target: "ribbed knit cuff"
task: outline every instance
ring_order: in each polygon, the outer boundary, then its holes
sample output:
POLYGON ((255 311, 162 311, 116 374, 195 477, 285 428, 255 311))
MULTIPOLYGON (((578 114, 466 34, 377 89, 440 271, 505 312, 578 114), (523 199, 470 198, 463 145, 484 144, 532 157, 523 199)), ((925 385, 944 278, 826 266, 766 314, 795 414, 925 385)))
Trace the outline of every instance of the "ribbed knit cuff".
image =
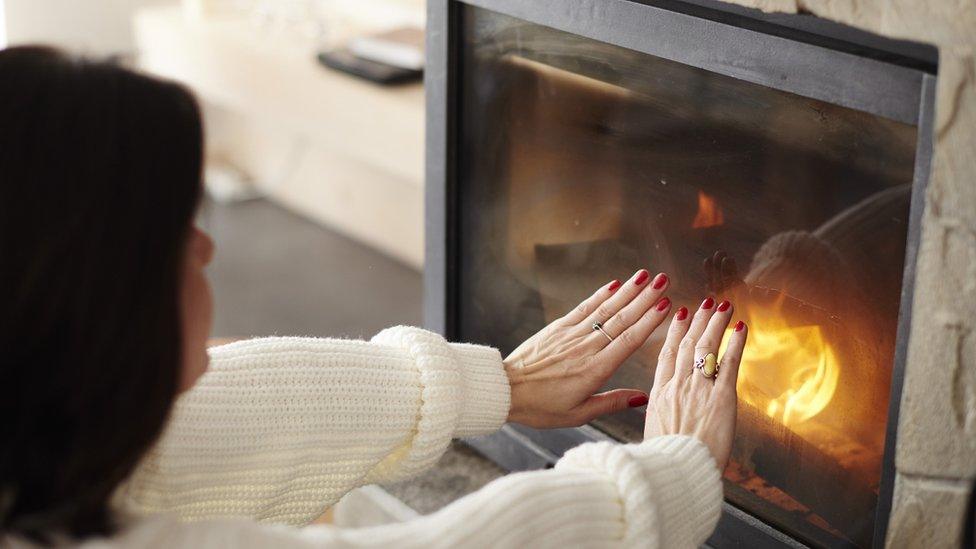
POLYGON ((499 429, 506 421, 510 407, 510 384, 504 369, 499 351, 493 348, 479 345, 452 343, 450 345, 454 351, 461 369, 463 397, 456 437, 467 437, 489 434, 499 429))
POLYGON ((720 475, 708 449, 699 440, 686 436, 670 435, 650 439, 639 445, 624 445, 608 442, 586 444, 569 451, 557 465, 556 469, 596 470, 608 474, 614 481, 623 503, 626 526, 623 543, 629 545, 684 548, 699 547, 713 531, 721 514, 722 494, 720 475))
POLYGON ((711 535, 721 515, 723 495, 720 473, 708 448, 697 438, 679 435, 667 435, 652 438, 638 445, 629 445, 626 450, 646 464, 653 467, 653 456, 667 456, 672 467, 666 475, 650 474, 651 479, 659 496, 658 516, 663 528, 664 536, 662 547, 698 547, 711 535))

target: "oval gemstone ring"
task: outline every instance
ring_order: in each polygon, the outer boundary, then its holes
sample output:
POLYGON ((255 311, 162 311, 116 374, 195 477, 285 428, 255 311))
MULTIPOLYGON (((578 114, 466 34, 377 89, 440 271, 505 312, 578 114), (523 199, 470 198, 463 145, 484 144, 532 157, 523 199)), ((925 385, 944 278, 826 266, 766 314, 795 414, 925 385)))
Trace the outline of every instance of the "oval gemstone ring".
POLYGON ((709 353, 704 356, 696 360, 694 367, 699 370, 704 377, 709 378, 713 378, 718 375, 719 367, 717 356, 713 353, 709 353))

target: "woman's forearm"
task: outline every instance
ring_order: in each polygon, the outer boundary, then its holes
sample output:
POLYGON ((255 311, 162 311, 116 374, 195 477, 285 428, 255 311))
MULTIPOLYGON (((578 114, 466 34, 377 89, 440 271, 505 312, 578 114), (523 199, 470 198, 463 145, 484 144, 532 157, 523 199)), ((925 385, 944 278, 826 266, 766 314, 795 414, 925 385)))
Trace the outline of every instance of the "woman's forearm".
POLYGON ((642 547, 685 548, 699 547, 713 531, 721 512, 722 494, 720 475, 707 448, 698 439, 682 436, 663 436, 638 444, 622 445, 609 442, 586 444, 569 451, 552 470, 510 475, 428 517, 420 519, 420 524, 403 526, 410 534, 392 531, 394 546, 413 546, 409 540, 418 539, 438 547, 485 546, 500 547, 642 547))
POLYGON ((519 548, 610 547, 631 548, 636 547, 680 549, 701 547, 719 519, 722 497, 720 476, 710 452, 699 440, 683 436, 663 436, 633 446, 607 443, 586 444, 569 452, 553 469, 508 475, 430 515, 402 523, 365 528, 345 529, 329 526, 314 526, 299 530, 244 522, 233 524, 198 524, 185 540, 188 546, 203 545, 196 540, 222 540, 228 545, 244 549, 274 546, 279 549, 342 547, 348 548, 387 547, 426 549, 464 547, 519 548))
POLYGON ((488 433, 503 425, 509 406, 509 386, 497 351, 488 347, 448 344, 441 336, 415 328, 396 327, 380 333, 372 342, 305 338, 273 338, 244 341, 212 349, 210 371, 178 402, 164 436, 120 492, 121 503, 140 511, 169 511, 191 520, 219 516, 244 516, 292 524, 305 524, 351 489, 366 483, 401 479, 433 465, 454 437, 488 433))

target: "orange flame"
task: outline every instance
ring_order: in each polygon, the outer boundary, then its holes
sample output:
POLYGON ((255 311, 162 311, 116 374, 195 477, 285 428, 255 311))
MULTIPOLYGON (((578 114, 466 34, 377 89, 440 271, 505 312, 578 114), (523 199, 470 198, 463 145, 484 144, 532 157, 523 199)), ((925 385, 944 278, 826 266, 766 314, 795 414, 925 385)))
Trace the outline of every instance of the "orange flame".
POLYGON ((824 410, 831 400, 836 389, 839 375, 839 364, 834 350, 824 336, 821 325, 790 326, 781 314, 782 297, 769 308, 752 306, 746 311, 746 321, 749 326, 749 340, 742 359, 737 387, 741 398, 787 426, 792 427, 812 418, 824 410))
POLYGON ((714 198, 702 191, 698 191, 698 210, 692 224, 692 228, 704 228, 718 226, 724 224, 724 214, 717 204, 714 198))

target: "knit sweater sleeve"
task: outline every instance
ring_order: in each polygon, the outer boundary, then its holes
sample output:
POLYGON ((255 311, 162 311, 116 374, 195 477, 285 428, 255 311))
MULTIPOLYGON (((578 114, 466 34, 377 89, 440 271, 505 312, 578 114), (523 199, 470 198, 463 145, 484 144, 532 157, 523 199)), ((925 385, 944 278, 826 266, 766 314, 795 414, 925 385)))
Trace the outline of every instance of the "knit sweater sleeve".
POLYGON ((211 349, 210 368, 193 389, 178 400, 164 434, 116 496, 119 506, 135 512, 171 512, 185 519, 240 516, 295 525, 307 524, 351 489, 369 483, 399 480, 433 465, 454 437, 491 433, 505 423, 510 403, 510 390, 498 351, 487 347, 447 343, 441 336, 418 328, 398 327, 383 331, 370 341, 302 338, 272 338, 248 340, 211 349))
POLYGON ((508 475, 428 516, 402 523, 356 529, 343 529, 320 525, 299 529, 240 521, 233 523, 201 523, 165 528, 165 535, 144 531, 142 540, 128 540, 128 545, 145 545, 144 541, 163 542, 170 547, 235 547, 241 549, 272 547, 280 549, 395 547, 422 549, 464 547, 520 548, 609 547, 698 548, 712 532, 720 517, 722 496, 720 476, 708 449, 696 439, 682 436, 661 436, 633 446, 604 443, 587 444, 570 451, 553 469, 508 475))
POLYGON ((569 451, 552 470, 521 473, 507 476, 431 515, 403 524, 348 531, 324 528, 316 534, 331 548, 337 540, 354 547, 489 547, 498 548, 545 547, 601 547, 695 548, 701 546, 714 529, 721 514, 722 492, 720 474, 708 449, 698 439, 673 435, 653 438, 640 444, 625 445, 609 442, 585 444, 569 451))

